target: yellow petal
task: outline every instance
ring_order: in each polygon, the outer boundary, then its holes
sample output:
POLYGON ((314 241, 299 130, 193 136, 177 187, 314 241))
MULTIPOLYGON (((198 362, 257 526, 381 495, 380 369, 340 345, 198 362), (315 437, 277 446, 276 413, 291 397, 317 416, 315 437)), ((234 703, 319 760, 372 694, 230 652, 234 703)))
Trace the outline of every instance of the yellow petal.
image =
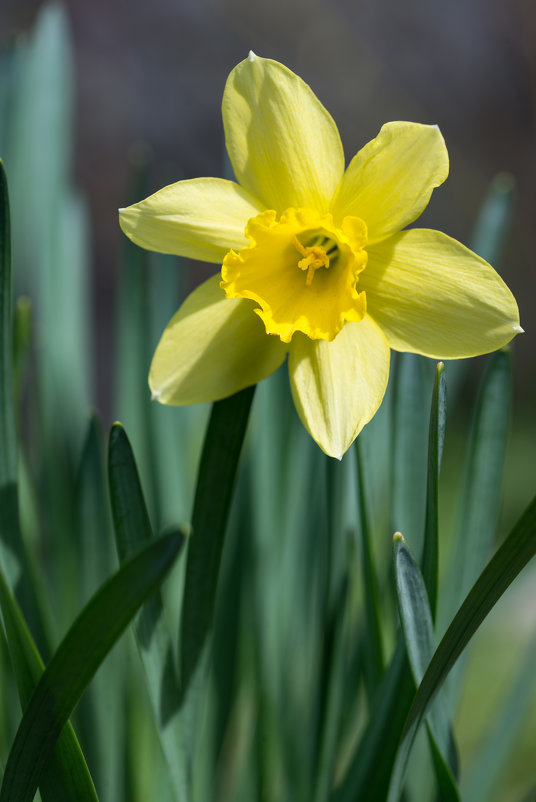
POLYGON ((326 211, 344 172, 344 155, 338 131, 334 121, 307 84, 280 63, 251 55, 237 66, 228 77, 223 97, 222 110, 227 149, 238 182, 265 203, 266 207, 281 212, 288 207, 308 207, 326 211))
POLYGON ((438 127, 407 122, 392 122, 384 125, 377 137, 360 150, 350 163, 333 204, 332 210, 336 219, 349 215, 358 216, 366 222, 368 228, 369 242, 379 241, 400 230, 416 219, 428 204, 433 188, 439 186, 447 178, 449 165, 447 150, 438 127))
POLYGON ((368 316, 358 323, 347 323, 334 341, 311 340, 300 334, 296 335, 291 344, 289 354, 289 371, 293 398, 298 413, 305 427, 323 451, 330 456, 340 459, 364 426, 373 416, 381 404, 387 384, 389 369, 389 349, 386 339, 377 325, 368 316))
POLYGON ((183 256, 210 262, 221 263, 226 252, 231 248, 240 248, 248 243, 243 233, 248 219, 258 214, 264 208, 259 201, 234 182, 215 178, 200 178, 178 182, 162 189, 139 203, 120 210, 120 224, 124 233, 138 245, 149 250, 183 256))
POLYGON ((256 383, 274 372, 285 359, 286 349, 277 337, 267 335, 261 321, 253 311, 255 304, 248 300, 227 299, 219 286, 219 276, 215 276, 202 284, 189 296, 166 328, 154 355, 150 371, 149 382, 154 397, 163 404, 182 405, 218 400, 256 383))
POLYGON ((360 277, 360 286, 366 291, 368 312, 382 328, 391 347, 397 350, 414 352, 438 359, 462 358, 490 352, 504 346, 520 331, 517 304, 509 289, 489 264, 455 240, 439 232, 425 229, 412 229, 398 234, 370 248, 367 267, 360 277))

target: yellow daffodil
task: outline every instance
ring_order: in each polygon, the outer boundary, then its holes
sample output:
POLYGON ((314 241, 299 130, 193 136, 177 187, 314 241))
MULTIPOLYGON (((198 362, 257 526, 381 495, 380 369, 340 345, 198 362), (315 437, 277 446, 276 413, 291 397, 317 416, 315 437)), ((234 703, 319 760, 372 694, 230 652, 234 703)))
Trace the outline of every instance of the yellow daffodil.
POLYGON ((520 329, 517 303, 500 277, 485 261, 446 234, 426 229, 402 230, 422 213, 432 193, 448 176, 448 156, 442 135, 436 126, 391 121, 353 158, 346 170, 337 126, 307 84, 281 64, 251 55, 231 72, 224 91, 222 108, 227 150, 238 182, 208 178, 181 181, 120 212, 120 227, 138 246, 219 264, 222 271, 194 290, 167 326, 152 361, 149 381, 154 397, 166 404, 181 405, 223 398, 270 375, 287 358, 293 401, 304 425, 325 453, 340 458, 380 406, 388 380, 390 349, 413 352, 437 359, 455 359, 489 352, 507 344, 520 329))

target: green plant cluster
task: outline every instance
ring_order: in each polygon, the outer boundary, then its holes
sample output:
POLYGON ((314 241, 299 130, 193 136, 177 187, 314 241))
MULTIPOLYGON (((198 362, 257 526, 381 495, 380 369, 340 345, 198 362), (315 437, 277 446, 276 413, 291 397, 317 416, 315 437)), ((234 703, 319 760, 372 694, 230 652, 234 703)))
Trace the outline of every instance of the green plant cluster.
MULTIPOLYGON (((500 598, 536 552, 536 500, 532 501, 507 536, 498 536, 502 478, 510 414, 511 366, 507 350, 489 357, 474 404, 462 470, 458 472, 455 523, 447 528, 438 512, 439 475, 449 408, 466 400, 461 388, 474 361, 437 366, 415 355, 397 355, 385 404, 340 463, 323 455, 299 424, 281 370, 265 382, 206 408, 166 409, 149 402, 145 376, 156 338, 186 289, 174 261, 124 244, 117 311, 115 409, 123 423, 112 426, 107 444, 90 406, 94 384, 90 342, 88 225, 83 202, 72 188, 70 176, 70 42, 61 8, 44 9, 31 39, 2 54, 0 68, 0 146, 10 178, 11 212, 5 168, 0 169, 0 662, 1 714, 0 723, 1 802, 32 801, 37 791, 44 802, 148 802, 385 802, 486 801, 506 799, 503 779, 533 691, 534 643, 514 673, 510 693, 469 765, 459 752, 456 710, 467 675, 466 646, 500 598)), ((473 246, 496 264, 508 224, 512 186, 502 177, 495 182, 481 212, 473 246)), ((527 777, 515 800, 534 799, 534 777, 527 777)), ((144 182, 144 166, 137 164, 133 180, 144 182)))

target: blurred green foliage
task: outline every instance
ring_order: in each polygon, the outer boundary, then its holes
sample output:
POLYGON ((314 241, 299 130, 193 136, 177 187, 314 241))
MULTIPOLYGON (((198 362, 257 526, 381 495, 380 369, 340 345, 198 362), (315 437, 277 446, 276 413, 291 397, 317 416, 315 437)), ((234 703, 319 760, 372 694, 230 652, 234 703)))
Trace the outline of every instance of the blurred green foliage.
MULTIPOLYGON (((273 801, 350 802, 397 799, 404 783, 407 801, 519 799, 535 785, 528 745, 535 725, 533 636, 515 627, 531 596, 508 591, 508 625, 499 630, 488 620, 470 661, 460 660, 433 706, 426 706, 487 611, 536 550, 534 507, 513 527, 534 489, 523 468, 529 446, 518 430, 515 454, 508 452, 511 382, 510 354, 504 351, 487 358, 476 398, 471 380, 475 360, 439 368, 416 355, 395 355, 389 390, 381 409, 340 463, 324 456, 299 425, 282 370, 268 380, 212 407, 168 409, 149 402, 146 376, 157 337, 185 294, 187 265, 167 257, 149 255, 123 241, 116 320, 114 413, 123 423, 112 428, 107 453, 100 424, 90 411, 94 392, 89 231, 84 203, 72 186, 70 157, 72 65, 67 24, 60 6, 44 8, 32 36, 2 54, 0 65, 0 149, 9 179, 11 219, 4 177, 1 196, 0 269, 0 602, 3 624, 0 646, 0 762, 5 771, 0 800, 31 799, 37 782, 42 799, 157 800, 183 802, 273 801), (506 452, 509 482, 528 489, 501 527, 500 508, 506 452), (154 536, 168 526, 187 523, 188 545, 166 582, 141 606, 181 550, 181 535, 154 536), (429 716, 406 766, 414 723, 429 716), (449 405, 459 423, 445 433, 445 378, 449 405), (125 625, 136 614, 131 633, 103 660, 125 625), (20 748, 26 732, 43 732, 30 749, 20 748), (65 727, 48 764, 48 752, 68 716, 74 728, 65 727), (100 662, 100 668, 75 712, 73 708, 100 662), (500 541, 500 556, 484 567, 500 541), (444 438, 444 467, 437 487, 444 438)), ((513 186, 504 175, 493 184, 476 227, 474 247, 497 265, 509 221, 513 186)), ((148 167, 141 151, 132 159, 133 197, 143 196, 148 167)))

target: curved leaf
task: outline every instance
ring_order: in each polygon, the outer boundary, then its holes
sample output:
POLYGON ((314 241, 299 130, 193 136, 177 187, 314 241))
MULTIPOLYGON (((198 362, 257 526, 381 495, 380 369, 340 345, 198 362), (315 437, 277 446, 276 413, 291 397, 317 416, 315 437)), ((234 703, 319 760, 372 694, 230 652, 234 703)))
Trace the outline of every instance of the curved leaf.
POLYGON ((508 587, 536 553, 536 499, 535 497, 522 517, 490 561, 476 582, 458 611, 435 652, 419 687, 408 715, 392 773, 388 798, 388 802, 399 802, 408 758, 415 735, 434 698, 454 664, 482 622, 508 587))
MULTIPOLYGON (((135 622, 134 631, 147 682, 147 687, 164 754, 166 758, 177 799, 186 799, 187 791, 181 724, 177 715, 180 697, 180 692, 174 655, 174 648, 165 619, 161 594, 158 590, 149 599, 135 622)), ((110 495, 118 553, 122 564, 138 548, 152 539, 152 532, 133 453, 127 436, 121 424, 115 424, 110 433, 108 462, 109 472, 110 495)))
POLYGON ((46 668, 29 702, 19 727, 7 761, 0 797, 0 802, 32 802, 45 765, 62 730, 84 690, 108 652, 127 626, 139 607, 158 585, 173 563, 184 541, 181 534, 173 532, 154 541, 128 561, 92 598, 71 627, 46 668))
MULTIPOLYGON (((402 536, 398 533, 394 537, 393 554, 397 595, 401 622, 409 661, 416 686, 420 683, 434 651, 434 637, 432 617, 423 578, 402 536)), ((441 798, 446 801, 459 802, 459 795, 453 773, 457 769, 457 765, 449 766, 448 755, 452 754, 450 729, 445 707, 440 700, 436 700, 427 717, 428 732, 437 779, 441 792, 441 798)))
MULTIPOLYGON (((74 799, 84 802, 97 802, 97 795, 83 755, 71 724, 67 723, 60 735, 51 757, 43 772, 39 785, 42 802, 70 802, 74 799)), ((0 572, 0 604, 11 658, 18 686, 19 695, 23 707, 27 704, 44 671, 44 665, 32 639, 16 601, 10 592, 2 572, 0 572)))

